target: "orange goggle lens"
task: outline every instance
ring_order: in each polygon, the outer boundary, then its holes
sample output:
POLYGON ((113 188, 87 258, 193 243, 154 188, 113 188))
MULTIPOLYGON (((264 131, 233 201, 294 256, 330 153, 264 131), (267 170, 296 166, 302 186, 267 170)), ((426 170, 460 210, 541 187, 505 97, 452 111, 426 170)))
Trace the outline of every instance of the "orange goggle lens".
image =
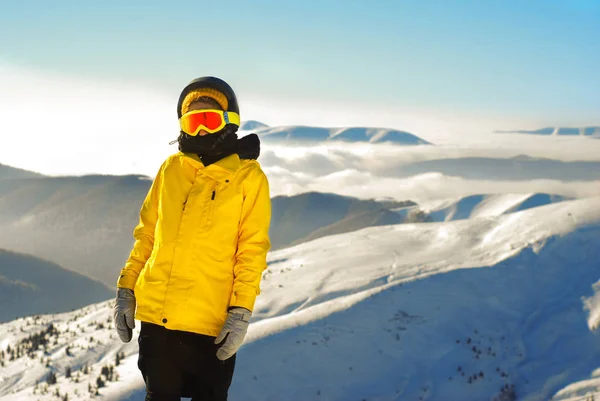
POLYGON ((235 113, 218 110, 194 110, 183 115, 180 119, 181 130, 187 134, 193 136, 197 135, 200 130, 204 130, 209 133, 214 133, 221 130, 226 124, 231 123, 235 124, 239 126, 239 115, 235 113))

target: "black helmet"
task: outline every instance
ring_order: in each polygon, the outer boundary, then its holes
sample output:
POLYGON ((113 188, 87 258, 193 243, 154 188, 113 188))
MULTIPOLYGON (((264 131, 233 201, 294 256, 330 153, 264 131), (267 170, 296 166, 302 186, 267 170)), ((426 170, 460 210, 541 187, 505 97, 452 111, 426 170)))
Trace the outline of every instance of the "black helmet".
POLYGON ((190 91, 198 89, 208 88, 216 90, 222 93, 228 99, 228 106, 226 111, 230 111, 239 114, 239 108, 237 98, 231 86, 221 79, 216 77, 209 76, 205 76, 193 80, 183 89, 179 97, 177 108, 178 119, 182 117, 181 110, 182 104, 186 96, 190 91))

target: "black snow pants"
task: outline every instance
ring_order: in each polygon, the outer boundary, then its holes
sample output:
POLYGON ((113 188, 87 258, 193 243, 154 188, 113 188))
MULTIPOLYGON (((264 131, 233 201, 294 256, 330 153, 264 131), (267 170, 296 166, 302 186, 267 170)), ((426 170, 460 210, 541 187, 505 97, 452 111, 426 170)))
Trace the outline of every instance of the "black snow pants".
POLYGON ((219 360, 216 356, 218 345, 214 344, 215 337, 180 331, 170 330, 158 325, 142 322, 139 340, 139 354, 138 365, 146 385, 146 401, 180 401, 180 397, 191 397, 193 401, 226 401, 228 390, 231 384, 235 365, 235 355, 224 361, 219 360))

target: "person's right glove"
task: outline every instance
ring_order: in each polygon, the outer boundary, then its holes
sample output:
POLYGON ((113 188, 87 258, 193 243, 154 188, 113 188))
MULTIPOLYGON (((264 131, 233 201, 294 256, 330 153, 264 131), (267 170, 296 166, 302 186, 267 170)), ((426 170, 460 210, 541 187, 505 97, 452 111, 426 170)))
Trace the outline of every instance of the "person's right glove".
POLYGON ((135 322, 134 317, 136 306, 136 300, 133 290, 125 288, 117 288, 116 303, 114 307, 114 319, 115 327, 122 342, 130 342, 132 335, 132 331, 135 327, 135 322))
POLYGON ((251 316, 251 312, 245 308, 239 307, 233 307, 228 313, 226 321, 214 343, 218 344, 225 340, 223 344, 217 349, 217 358, 221 360, 226 360, 235 354, 243 343, 249 324, 251 316))

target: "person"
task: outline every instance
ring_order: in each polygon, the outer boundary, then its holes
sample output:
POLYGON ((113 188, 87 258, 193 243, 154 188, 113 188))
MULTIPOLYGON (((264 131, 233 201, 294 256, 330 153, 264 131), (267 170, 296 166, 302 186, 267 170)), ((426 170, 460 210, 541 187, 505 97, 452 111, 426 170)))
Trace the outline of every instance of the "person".
POLYGON ((168 157, 159 170, 141 207, 139 224, 133 230, 134 246, 118 278, 114 320, 117 332, 122 342, 130 342, 136 319, 140 321, 138 365, 146 385, 146 401, 169 401, 187 397, 195 401, 225 401, 232 380, 237 352, 245 337, 260 285, 270 244, 268 231, 271 217, 271 208, 268 180, 257 160, 260 153, 260 141, 254 133, 239 139, 236 133, 240 123, 239 108, 235 93, 225 81, 215 77, 201 77, 190 82, 183 90, 178 101, 177 110, 181 131, 178 138, 179 152, 168 157))

